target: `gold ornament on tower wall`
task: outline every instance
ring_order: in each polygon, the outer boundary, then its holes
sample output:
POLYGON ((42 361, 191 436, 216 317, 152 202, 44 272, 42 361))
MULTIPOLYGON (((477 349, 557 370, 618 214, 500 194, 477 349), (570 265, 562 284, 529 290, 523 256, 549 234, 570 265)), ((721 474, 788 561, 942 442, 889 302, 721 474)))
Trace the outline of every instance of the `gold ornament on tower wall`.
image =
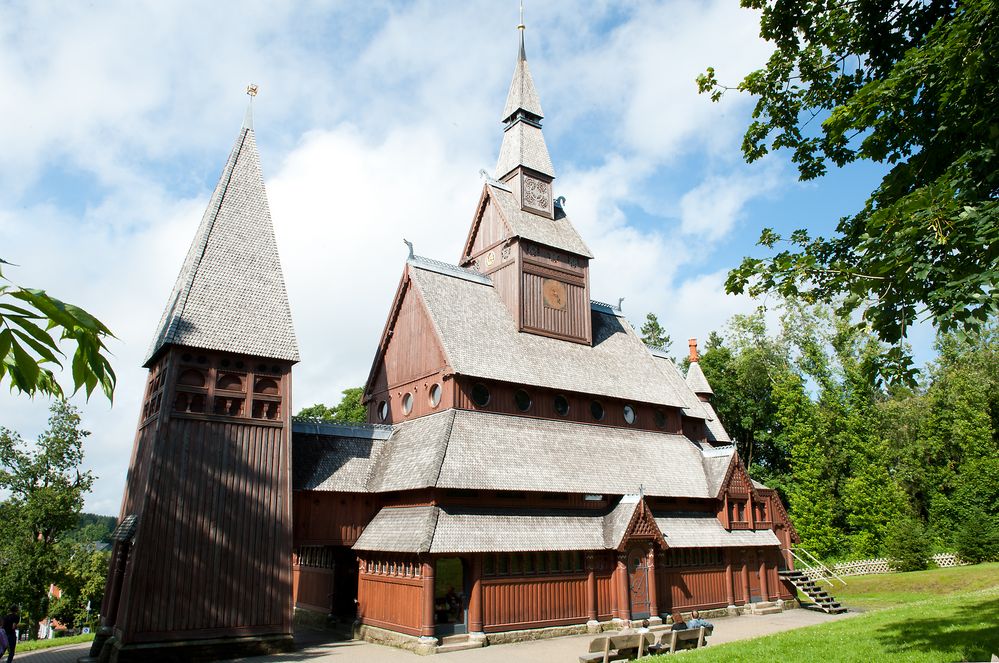
POLYGON ((557 310, 565 310, 567 305, 567 296, 566 287, 564 283, 555 279, 544 279, 542 289, 544 305, 549 308, 557 310))

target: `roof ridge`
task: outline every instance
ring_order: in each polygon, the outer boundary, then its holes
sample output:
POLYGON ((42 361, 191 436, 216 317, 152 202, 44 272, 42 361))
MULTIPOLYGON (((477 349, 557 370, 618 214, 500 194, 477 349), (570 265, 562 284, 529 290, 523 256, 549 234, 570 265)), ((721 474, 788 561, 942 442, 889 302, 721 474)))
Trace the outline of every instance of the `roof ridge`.
POLYGON ((415 255, 407 260, 407 264, 445 275, 452 276, 466 280, 492 286, 492 280, 487 276, 473 270, 449 263, 422 256, 415 255))

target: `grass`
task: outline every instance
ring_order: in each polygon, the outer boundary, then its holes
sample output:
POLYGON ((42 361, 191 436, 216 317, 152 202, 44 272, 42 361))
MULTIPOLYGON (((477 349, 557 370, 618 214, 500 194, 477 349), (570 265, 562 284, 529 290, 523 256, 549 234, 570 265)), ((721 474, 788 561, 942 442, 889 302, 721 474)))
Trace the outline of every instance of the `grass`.
POLYGON ((89 634, 49 639, 18 642, 16 648, 16 654, 19 654, 54 647, 90 642, 94 639, 94 633, 89 634))
MULTIPOLYGON (((847 587, 837 586, 833 592, 847 604, 871 611, 848 619, 685 653, 683 660, 689 663, 702 663, 714 661, 808 661, 874 663, 886 662, 987 661, 999 648, 999 563, 910 573, 849 578, 847 587)), ((649 660, 668 663, 668 656, 649 660)))
POLYGON ((846 578, 848 584, 844 587, 834 579, 834 587, 827 590, 846 605, 863 610, 892 607, 949 594, 999 587, 999 563, 973 565, 915 572, 851 577, 846 578))

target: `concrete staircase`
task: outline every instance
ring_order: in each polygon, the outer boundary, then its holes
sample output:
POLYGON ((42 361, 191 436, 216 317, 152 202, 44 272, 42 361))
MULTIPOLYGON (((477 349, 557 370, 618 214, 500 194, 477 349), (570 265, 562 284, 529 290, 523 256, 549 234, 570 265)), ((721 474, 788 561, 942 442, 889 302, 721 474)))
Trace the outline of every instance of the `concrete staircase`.
POLYGON ((780 571, 779 575, 784 579, 789 580, 798 590, 804 594, 820 609, 829 614, 835 614, 846 612, 847 608, 843 606, 832 596, 826 591, 818 586, 817 581, 811 579, 802 572, 795 570, 793 571, 780 571))
POLYGON ((783 612, 782 608, 774 602, 766 601, 760 601, 762 602, 750 603, 750 614, 755 615, 762 615, 775 614, 783 612))
POLYGON ((458 635, 446 636, 441 639, 441 644, 436 648, 436 653, 441 654, 479 648, 483 647, 486 643, 485 639, 481 638, 472 638, 466 634, 458 635))

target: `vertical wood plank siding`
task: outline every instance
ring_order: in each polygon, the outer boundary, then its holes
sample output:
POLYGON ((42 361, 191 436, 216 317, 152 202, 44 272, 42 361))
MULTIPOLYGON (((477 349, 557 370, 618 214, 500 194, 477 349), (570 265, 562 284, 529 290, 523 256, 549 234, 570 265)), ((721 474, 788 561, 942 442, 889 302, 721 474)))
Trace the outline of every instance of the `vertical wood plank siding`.
POLYGON ((511 258, 504 265, 487 275, 492 279, 495 289, 506 306, 514 321, 518 320, 519 295, 520 291, 518 274, 519 270, 516 261, 516 254, 511 250, 511 258))
MULTIPOLYGON (((675 610, 682 610, 698 608, 723 607, 727 605, 725 583, 725 569, 722 567, 706 569, 679 569, 661 570, 657 568, 657 586, 660 612, 665 613, 675 610)), ((738 598, 736 603, 743 603, 738 598)))
POLYGON ((414 635, 419 635, 422 605, 422 579, 379 576, 361 573, 358 582, 358 617, 362 623, 414 635))
POLYGON ((369 494, 351 493, 337 493, 313 491, 295 491, 292 496, 294 508, 294 545, 333 545, 352 546, 380 507, 379 501, 369 494))
POLYGON ((506 238, 506 231, 504 225, 500 219, 494 204, 490 201, 486 205, 469 254, 471 256, 475 256, 485 249, 506 238))
POLYGON ((407 283, 398 314, 394 322, 392 336, 387 345, 384 356, 373 383, 369 388, 370 393, 376 394, 440 370, 445 364, 443 353, 438 343, 435 330, 412 285, 407 283))
POLYGON ((607 571, 605 572, 596 574, 597 594, 597 604, 598 620, 603 621, 611 619, 616 608, 616 596, 613 572, 607 571))
POLYGON ((585 287, 569 283, 565 285, 567 300, 565 310, 558 310, 545 307, 542 290, 544 278, 539 275, 523 272, 523 316, 522 325, 526 329, 548 332, 559 337, 580 340, 588 339, 588 323, 590 319, 590 304, 586 297, 585 287))
POLYGON ((296 607, 309 609, 326 613, 330 610, 334 574, 333 569, 317 568, 295 565, 293 571, 293 583, 294 591, 293 600, 296 607))
POLYGON ((289 462, 287 432, 281 427, 170 417, 161 433, 148 481, 149 497, 133 550, 122 598, 118 622, 127 642, 155 641, 179 636, 206 637, 289 631, 287 605, 291 595, 291 550, 290 505, 286 503, 289 462))
POLYGON ((587 617, 586 606, 586 574, 537 578, 512 578, 483 580, 483 615, 485 632, 492 632, 522 628, 533 628, 586 622, 587 617))

